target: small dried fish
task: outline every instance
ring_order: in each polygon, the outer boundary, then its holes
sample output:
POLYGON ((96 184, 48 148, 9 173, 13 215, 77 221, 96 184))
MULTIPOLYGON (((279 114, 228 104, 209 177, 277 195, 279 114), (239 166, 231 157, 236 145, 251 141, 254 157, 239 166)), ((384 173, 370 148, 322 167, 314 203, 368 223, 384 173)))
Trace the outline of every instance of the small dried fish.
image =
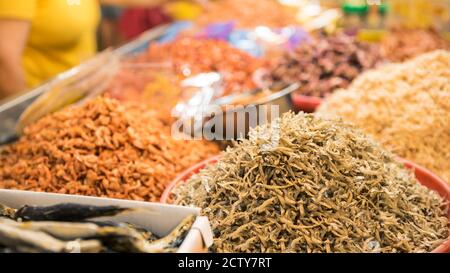
POLYGON ((183 241, 195 220, 195 216, 191 215, 183 220, 171 233, 164 237, 158 240, 152 242, 148 240, 143 239, 130 236, 118 236, 108 237, 104 244, 110 249, 121 252, 122 251, 128 252, 147 253, 159 253, 176 252, 176 251, 183 241))
POLYGON ((11 221, 7 222, 0 219, 0 223, 25 230, 44 232, 56 238, 64 240, 72 240, 90 238, 100 238, 110 236, 129 236, 143 239, 144 237, 139 232, 135 231, 128 227, 116 227, 108 226, 100 227, 92 223, 57 222, 51 221, 39 221, 19 222, 11 221))
POLYGON ((224 152, 217 164, 209 165, 173 191, 175 203, 181 205, 190 205, 202 208, 202 213, 210 218, 215 238, 212 250, 219 252, 413 252, 428 252, 446 240, 449 234, 446 202, 436 193, 422 186, 404 166, 396 161, 395 157, 371 139, 353 127, 338 120, 323 119, 313 115, 301 113, 287 113, 273 122, 279 126, 268 125, 256 127, 250 131, 249 137, 224 152), (271 142, 274 138, 279 140, 276 146, 271 142))
POLYGON ((41 252, 98 252, 102 250, 102 246, 100 242, 96 240, 89 240, 85 241, 81 240, 71 241, 67 242, 59 240, 43 232, 26 230, 3 223, 0 223, 0 244, 7 247, 18 248, 24 247, 41 252))
POLYGON ((60 193, 155 202, 159 200, 165 187, 181 171, 219 152, 217 145, 211 142, 182 140, 171 137, 171 126, 160 120, 157 113, 138 103, 120 103, 119 101, 101 96, 91 99, 80 105, 65 108, 55 113, 51 114, 24 128, 24 132, 18 140, 0 151, 0 188, 45 192, 56 192, 60 193))
POLYGON ((182 243, 187 234, 191 228, 195 220, 195 215, 190 215, 185 218, 171 233, 164 237, 151 243, 147 248, 147 251, 154 252, 174 252, 182 243))

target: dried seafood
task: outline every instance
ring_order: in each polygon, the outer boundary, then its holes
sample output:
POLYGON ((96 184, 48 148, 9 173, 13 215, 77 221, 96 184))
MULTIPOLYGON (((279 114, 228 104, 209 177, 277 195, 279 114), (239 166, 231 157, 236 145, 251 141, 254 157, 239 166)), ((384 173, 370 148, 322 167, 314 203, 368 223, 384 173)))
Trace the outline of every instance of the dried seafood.
POLYGON ((105 206, 101 207, 68 203, 58 204, 59 205, 40 207, 42 206, 24 206, 13 213, 14 219, 20 219, 28 221, 79 221, 98 216, 111 216, 116 215, 129 209, 113 206, 105 206))
POLYGON ((337 91, 320 106, 318 113, 323 116, 338 116, 362 129, 367 133, 371 135, 388 149, 402 157, 417 163, 431 170, 448 182, 450 182, 450 51, 439 50, 422 55, 402 64, 391 64, 366 73, 357 78, 348 89, 337 91))
POLYGON ((77 222, 73 219, 84 220, 97 217, 110 216, 119 213, 125 213, 131 209, 110 206, 100 207, 69 203, 45 207, 36 207, 24 206, 16 210, 1 205, 9 211, 15 211, 16 215, 10 218, 0 217, 0 252, 110 252, 138 252, 143 253, 176 252, 194 223, 195 216, 191 215, 187 217, 168 235, 159 239, 149 231, 126 223, 100 222, 77 222), (52 216, 46 218, 36 217, 45 221, 25 221, 33 218, 42 212, 52 216), (74 217, 71 222, 67 222, 66 218, 69 213, 69 209, 73 209, 70 216, 74 217), (35 209, 30 212, 29 208, 35 209))
POLYGON ((170 128, 159 121, 153 113, 138 105, 122 105, 117 100, 99 97, 77 107, 67 108, 48 116, 25 128, 23 136, 15 143, 4 148, 0 153, 0 188, 51 192, 137 200, 158 201, 166 185, 181 171, 197 162, 218 153, 218 148, 215 144, 204 141, 175 140, 171 136, 170 128))
POLYGON ((211 39, 199 39, 191 37, 185 37, 166 44, 151 44, 147 51, 147 54, 143 54, 139 57, 141 61, 154 62, 171 61, 173 66, 173 71, 177 74, 183 77, 189 77, 200 73, 211 72, 217 72, 221 74, 223 78, 224 95, 228 95, 237 92, 242 92, 257 87, 252 78, 253 73, 259 68, 264 67, 264 61, 260 59, 256 58, 224 41, 211 39))
POLYGON ((388 152, 382 149, 377 143, 349 125, 336 120, 326 120, 302 113, 297 115, 287 113, 270 125, 258 127, 251 131, 248 139, 227 150, 216 164, 208 166, 193 176, 184 184, 174 189, 175 204, 199 206, 210 219, 215 237, 213 250, 221 252, 430 252, 449 236, 446 204, 440 196, 424 187, 388 152))

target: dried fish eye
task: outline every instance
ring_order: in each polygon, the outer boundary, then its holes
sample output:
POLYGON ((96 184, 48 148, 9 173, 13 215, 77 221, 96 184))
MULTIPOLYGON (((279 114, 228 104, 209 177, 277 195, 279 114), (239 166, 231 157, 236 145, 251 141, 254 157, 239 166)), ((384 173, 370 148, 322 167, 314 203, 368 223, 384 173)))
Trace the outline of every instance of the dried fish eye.
POLYGON ((286 113, 278 120, 280 131, 267 125, 254 128, 252 133, 253 137, 236 144, 225 151, 216 165, 209 165, 174 190, 175 204, 197 206, 202 208, 202 213, 210 218, 215 237, 214 251, 221 252, 428 252, 448 237, 448 222, 444 200, 437 194, 420 185, 411 173, 395 160, 394 156, 352 126, 335 119, 325 119, 302 113, 286 113), (259 135, 280 134, 279 146, 275 149, 261 153, 259 135), (211 189, 208 193, 205 189, 203 183, 206 179, 211 189), (369 238, 370 234, 376 234, 374 238, 369 238), (291 174, 286 176, 287 168, 291 174))
POLYGON ((379 249, 380 247, 380 245, 378 241, 370 241, 368 244, 369 249, 372 250, 379 249))
POLYGON ((328 198, 334 197, 333 196, 333 191, 329 190, 327 190, 324 192, 324 196, 328 198))

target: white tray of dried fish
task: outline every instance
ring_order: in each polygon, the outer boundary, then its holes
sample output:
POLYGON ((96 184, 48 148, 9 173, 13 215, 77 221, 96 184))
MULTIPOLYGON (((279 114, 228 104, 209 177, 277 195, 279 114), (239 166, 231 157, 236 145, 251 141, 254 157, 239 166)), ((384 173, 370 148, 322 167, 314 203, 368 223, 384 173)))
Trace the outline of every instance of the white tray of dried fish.
POLYGON ((132 232, 144 230, 145 234, 153 235, 160 240, 145 242, 139 242, 138 248, 127 249, 128 242, 126 239, 123 245, 117 246, 120 250, 128 252, 164 252, 167 248, 174 252, 183 253, 206 252, 213 241, 211 229, 207 217, 198 216, 200 210, 196 208, 145 202, 93 197, 84 196, 0 189, 0 246, 12 238, 18 240, 17 244, 28 247, 35 252, 69 252, 66 247, 74 242, 82 241, 87 252, 100 252, 99 244, 103 243, 105 232, 110 232, 114 237, 118 234, 128 233, 132 226, 132 232), (38 232, 43 236, 41 240, 32 232, 38 232), (28 235, 34 239, 30 242, 25 239, 28 235), (178 242, 174 248, 169 242, 178 242), (112 226, 107 225, 105 230, 104 223, 111 223, 112 226), (88 237, 85 232, 90 232, 88 237), (123 230, 125 222, 127 226, 123 230))

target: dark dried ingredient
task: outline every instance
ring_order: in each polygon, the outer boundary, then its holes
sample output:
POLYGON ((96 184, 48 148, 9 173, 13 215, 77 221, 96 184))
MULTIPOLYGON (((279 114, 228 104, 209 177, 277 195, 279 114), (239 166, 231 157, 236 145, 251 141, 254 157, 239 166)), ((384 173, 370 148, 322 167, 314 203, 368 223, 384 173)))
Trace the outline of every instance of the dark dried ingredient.
POLYGON ((227 150, 216 164, 210 165, 189 179, 187 183, 176 188, 174 192, 176 204, 197 206, 202 208, 202 213, 209 217, 215 236, 214 250, 220 252, 427 252, 433 250, 449 236, 446 204, 440 196, 424 187, 388 152, 382 149, 379 145, 356 129, 339 121, 320 119, 312 115, 287 113, 276 122, 252 130, 248 139, 227 150))
POLYGON ((24 206, 18 209, 15 213, 15 218, 25 221, 61 221, 72 222, 103 216, 113 216, 129 209, 115 206, 94 206, 77 204, 67 203, 63 203, 52 206, 24 206))
POLYGON ((375 45, 364 42, 357 41, 352 37, 344 35, 335 35, 337 36, 320 37, 308 43, 301 43, 294 51, 286 53, 272 64, 267 80, 272 81, 282 81, 288 83, 300 82, 302 85, 298 92, 300 94, 310 96, 325 97, 336 89, 348 86, 352 81, 356 77, 362 72, 368 69, 375 67, 380 60, 379 50, 375 45))

